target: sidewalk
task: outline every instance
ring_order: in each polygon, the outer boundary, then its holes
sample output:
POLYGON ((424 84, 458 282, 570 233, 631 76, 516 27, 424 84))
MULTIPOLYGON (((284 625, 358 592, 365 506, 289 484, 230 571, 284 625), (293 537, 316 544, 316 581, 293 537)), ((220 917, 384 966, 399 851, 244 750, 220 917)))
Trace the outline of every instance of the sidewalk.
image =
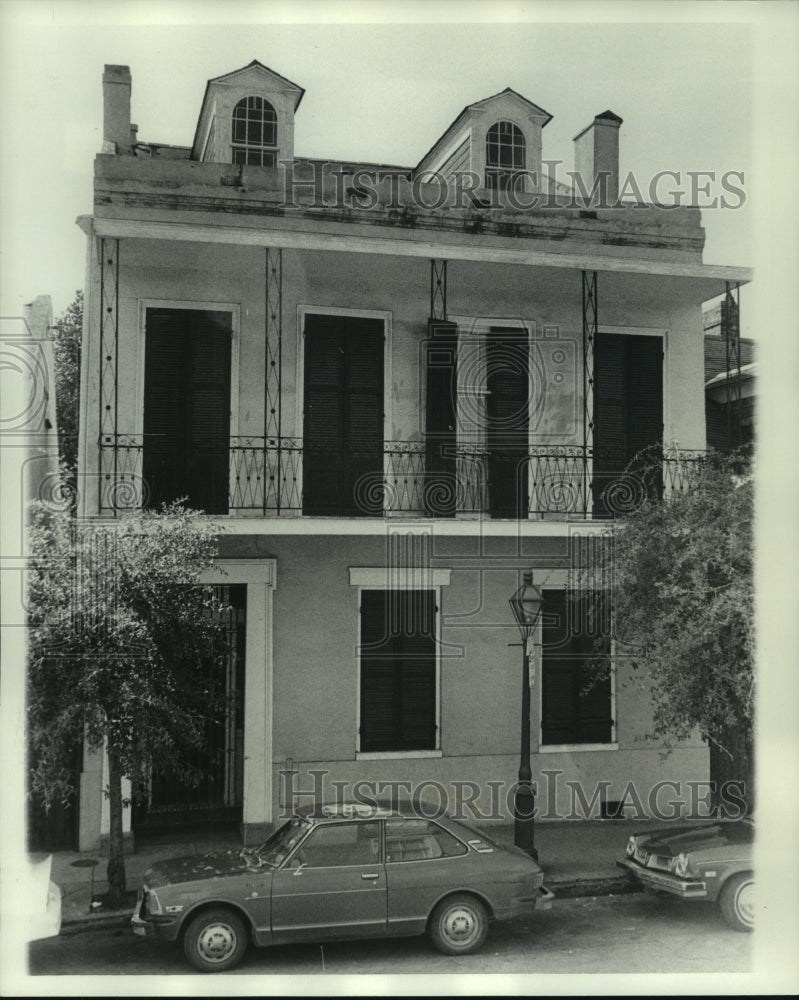
MULTIPOLYGON (((653 821, 613 820, 539 822, 534 830, 540 865, 545 873, 545 884, 560 898, 628 892, 634 889, 616 866, 616 861, 623 857, 628 837, 656 825, 653 821)), ((51 878, 62 890, 62 933, 128 925, 133 908, 133 903, 124 909, 111 911, 91 905, 107 891, 106 873, 107 859, 97 854, 58 852, 53 854, 51 878)), ((135 892, 145 871, 158 860, 189 854, 199 855, 216 849, 241 848, 241 843, 236 836, 228 832, 220 835, 151 843, 143 842, 125 860, 128 891, 135 892)), ((486 824, 481 828, 503 843, 513 843, 513 825, 486 824)))

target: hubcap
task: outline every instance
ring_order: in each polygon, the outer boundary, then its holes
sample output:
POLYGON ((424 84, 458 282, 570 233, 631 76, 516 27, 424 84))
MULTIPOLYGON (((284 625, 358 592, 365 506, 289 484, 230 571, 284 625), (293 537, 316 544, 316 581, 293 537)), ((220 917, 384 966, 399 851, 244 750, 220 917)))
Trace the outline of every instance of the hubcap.
POLYGON ((236 946, 236 936, 232 927, 223 923, 214 923, 204 928, 198 938, 197 945, 198 950, 203 959, 209 962, 216 963, 224 961, 234 950, 236 946))
POLYGON ((444 931, 447 937, 452 943, 460 945, 466 944, 477 935, 478 923, 472 910, 468 907, 460 906, 447 911, 444 921, 444 931))
POLYGON ((737 909, 741 920, 748 924, 754 924, 754 882, 748 882, 740 887, 737 897, 737 909))

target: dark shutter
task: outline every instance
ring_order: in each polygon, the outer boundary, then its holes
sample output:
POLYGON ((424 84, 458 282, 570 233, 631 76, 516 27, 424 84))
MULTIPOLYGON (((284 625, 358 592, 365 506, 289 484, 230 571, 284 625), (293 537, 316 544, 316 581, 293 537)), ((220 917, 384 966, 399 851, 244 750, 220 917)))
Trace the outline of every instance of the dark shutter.
POLYGON ((351 515, 382 515, 383 409, 383 324, 380 320, 310 314, 305 319, 304 393, 305 397, 303 457, 303 510, 305 514, 351 515))
POLYGON ((425 449, 425 507, 430 516, 454 516, 457 504, 456 452, 457 388, 457 327, 454 323, 430 319, 428 325, 428 338, 425 344, 426 396, 425 449))
POLYGON ((542 702, 541 743, 549 745, 610 742, 612 733, 610 677, 606 677, 588 688, 586 669, 588 661, 601 654, 594 644, 599 633, 607 634, 607 624, 602 606, 596 603, 589 609, 589 602, 596 602, 597 598, 577 596, 566 591, 546 591, 542 632, 542 702))
POLYGON ((211 513, 228 513, 228 471, 230 407, 231 317, 229 313, 194 310, 150 309, 147 313, 145 355, 144 437, 143 471, 148 490, 148 505, 152 506, 186 496, 189 506, 211 513))
POLYGON ((361 713, 360 746, 362 751, 434 749, 436 741, 436 686, 435 612, 434 591, 363 591, 361 595, 361 642, 360 659, 361 681, 361 713))
POLYGON ((529 342, 526 330, 491 328, 487 344, 487 359, 486 382, 488 393, 486 406, 489 485, 489 512, 493 518, 526 518, 529 506, 528 487, 529 421, 529 342))
POLYGON ((597 334, 594 361, 594 443, 593 482, 594 516, 609 516, 634 506, 644 493, 659 496, 662 491, 660 472, 642 471, 641 463, 625 474, 625 470, 637 454, 648 448, 645 463, 651 463, 662 443, 663 421, 662 379, 663 353, 661 338, 635 335, 597 334))

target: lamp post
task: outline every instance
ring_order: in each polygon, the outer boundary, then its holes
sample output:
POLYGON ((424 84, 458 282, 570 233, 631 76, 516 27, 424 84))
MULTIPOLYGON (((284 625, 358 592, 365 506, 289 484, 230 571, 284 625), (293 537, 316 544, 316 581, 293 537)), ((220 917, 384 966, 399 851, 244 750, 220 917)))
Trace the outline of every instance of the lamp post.
POLYGON ((530 666, 529 645, 541 612, 543 597, 541 592, 533 583, 532 572, 525 572, 523 576, 523 582, 509 602, 522 637, 523 655, 523 670, 521 716, 521 738, 520 763, 514 799, 514 843, 537 861, 538 853, 534 844, 534 817, 535 797, 531 781, 532 775, 530 752, 530 666))

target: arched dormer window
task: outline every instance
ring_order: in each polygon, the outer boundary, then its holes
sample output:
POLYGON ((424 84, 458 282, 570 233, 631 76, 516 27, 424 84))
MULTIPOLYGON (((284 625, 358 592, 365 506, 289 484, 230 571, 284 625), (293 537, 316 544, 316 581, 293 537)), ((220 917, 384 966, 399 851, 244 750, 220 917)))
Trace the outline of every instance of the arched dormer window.
POLYGON ((519 127, 508 121, 499 121, 488 129, 486 140, 486 161, 485 184, 486 188, 504 190, 511 186, 514 172, 524 170, 526 166, 526 145, 524 135, 519 127))
POLYGON ((232 160, 233 164, 258 165, 272 167, 276 166, 277 146, 277 116, 274 108, 269 102, 259 96, 249 96, 239 101, 234 107, 232 119, 232 160))

